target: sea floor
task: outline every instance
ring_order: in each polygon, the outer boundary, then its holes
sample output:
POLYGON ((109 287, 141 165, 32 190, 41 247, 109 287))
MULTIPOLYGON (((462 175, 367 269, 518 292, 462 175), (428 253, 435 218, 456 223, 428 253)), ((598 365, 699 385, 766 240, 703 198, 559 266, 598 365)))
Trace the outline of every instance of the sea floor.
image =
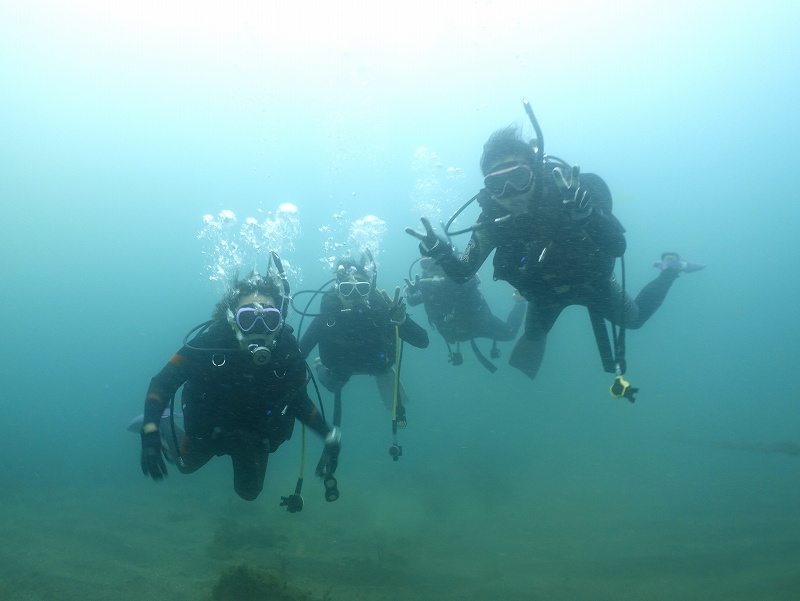
POLYGON ((340 479, 341 499, 329 504, 323 500, 321 483, 308 478, 304 484, 305 509, 292 515, 279 505, 280 497, 293 491, 294 480, 272 477, 257 502, 244 502, 214 479, 226 476, 224 464, 204 476, 171 475, 165 483, 155 484, 139 476, 114 486, 46 486, 44 482, 6 488, 0 497, 0 600, 5 601, 184 601, 265 599, 356 601, 599 600, 796 601, 800 596, 800 516, 770 505, 768 498, 741 511, 719 511, 698 498, 696 511, 652 507, 643 511, 634 496, 629 503, 603 496, 593 499, 580 487, 525 492, 524 479, 507 494, 469 486, 432 493, 425 483, 395 489, 391 479, 367 484, 340 479))

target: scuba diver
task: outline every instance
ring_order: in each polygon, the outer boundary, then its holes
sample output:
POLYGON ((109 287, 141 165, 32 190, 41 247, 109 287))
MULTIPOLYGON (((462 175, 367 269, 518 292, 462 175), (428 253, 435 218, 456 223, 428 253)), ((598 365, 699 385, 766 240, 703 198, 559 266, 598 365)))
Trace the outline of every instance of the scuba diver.
MULTIPOLYGON (((401 342, 405 341, 417 348, 426 348, 429 343, 427 331, 406 315, 406 304, 400 296, 400 287, 396 288, 393 299, 385 290, 376 289, 377 273, 375 262, 368 253, 357 261, 348 257, 337 260, 333 287, 323 294, 320 303, 320 310, 300 339, 301 354, 307 358, 315 347, 319 346, 319 357, 315 362, 316 373, 319 381, 335 395, 334 426, 341 426, 341 391, 353 375, 369 375, 374 377, 382 401, 401 428, 405 425, 404 408, 408 401, 405 391, 399 379, 399 370, 401 355, 401 342)), ((389 449, 395 459, 400 447, 389 449)))
POLYGON ((420 241, 420 253, 431 258, 456 282, 463 283, 473 276, 493 250, 494 278, 510 283, 528 302, 524 333, 513 350, 509 363, 531 378, 536 376, 544 355, 547 334, 564 308, 571 305, 582 305, 588 308, 605 370, 618 375, 611 396, 623 396, 632 402, 635 391, 620 376, 625 372, 624 330, 639 328, 654 314, 681 273, 691 273, 705 267, 684 261, 677 253, 664 253, 656 265, 659 275, 643 288, 634 301, 625 291, 624 262, 621 285, 614 276, 615 260, 623 256, 626 246, 624 228, 611 212, 612 202, 610 189, 598 175, 580 172, 580 168, 543 153, 543 136, 526 99, 524 106, 538 137, 527 144, 516 126, 496 130, 484 145, 480 165, 484 178, 484 187, 453 216, 444 229, 447 237, 471 231, 471 237, 462 255, 456 256, 447 240, 436 235, 428 218, 422 217, 423 232, 406 227, 406 232, 420 241), (452 222, 474 199, 479 202, 481 213, 476 224, 459 232, 448 231, 452 222), (620 329, 612 352, 604 319, 620 329))
POLYGON ((464 363, 459 343, 469 341, 478 361, 492 373, 498 368, 481 353, 475 341, 476 337, 492 339, 491 358, 500 357, 497 341, 509 341, 515 338, 524 317, 526 302, 514 291, 514 304, 506 320, 502 321, 492 313, 486 300, 478 288, 480 283, 478 273, 474 274, 463 284, 456 283, 447 276, 441 266, 429 257, 423 257, 418 260, 423 276, 416 275, 413 282, 406 278, 405 298, 410 306, 423 305, 431 325, 444 339, 448 349, 448 361, 456 366, 464 363), (455 352, 450 346, 456 345, 455 352))
MULTIPOLYGON (((269 456, 291 437, 296 419, 319 435, 325 441, 324 464, 319 472, 328 488, 337 464, 340 447, 340 431, 328 425, 307 394, 308 369, 291 328, 284 323, 289 297, 288 285, 277 255, 272 253, 284 290, 273 277, 254 272, 245 279, 234 278, 227 292, 214 309, 212 319, 192 329, 184 339, 184 345, 151 381, 145 400, 141 431, 141 466, 144 474, 158 482, 168 475, 161 448, 173 449, 166 457, 175 462, 180 472, 188 474, 198 470, 216 455, 229 455, 232 461, 234 489, 241 498, 250 501, 257 498, 263 487, 269 456), (174 395, 183 384, 181 401, 185 433, 172 422, 172 433, 160 431, 169 424, 174 395)), ((295 504, 288 511, 299 511, 303 504, 298 495, 303 472, 295 494, 289 498, 295 504)))

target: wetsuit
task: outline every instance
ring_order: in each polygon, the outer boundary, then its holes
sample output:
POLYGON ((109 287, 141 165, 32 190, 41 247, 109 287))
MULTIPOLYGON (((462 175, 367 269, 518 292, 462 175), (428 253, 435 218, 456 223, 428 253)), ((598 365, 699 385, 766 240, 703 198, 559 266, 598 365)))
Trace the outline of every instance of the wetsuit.
POLYGON ((528 213, 510 216, 486 194, 480 194, 482 212, 477 222, 485 225, 474 231, 461 257, 454 255, 447 244, 442 243, 429 250, 422 246, 419 251, 433 258, 453 281, 464 283, 473 276, 494 249, 494 278, 510 282, 528 301, 524 333, 515 347, 509 362, 532 378, 537 374, 545 349, 546 337, 562 310, 570 305, 583 305, 614 323, 631 329, 640 328, 661 304, 678 273, 666 270, 641 290, 635 301, 627 293, 623 299, 621 288, 613 275, 614 261, 624 253, 626 246, 623 225, 610 213, 611 193, 603 180, 595 174, 581 174, 580 187, 588 191, 592 201, 592 211, 585 219, 575 219, 562 198, 551 175, 552 167, 545 167, 544 176, 537 178, 537 194, 528 213), (494 221, 502 217, 508 217, 500 222, 494 221))
MULTIPOLYGON (((358 302, 346 310, 336 291, 330 290, 323 295, 320 305, 320 315, 316 316, 301 338, 300 346, 303 357, 307 357, 318 344, 321 363, 317 370, 325 387, 334 392, 341 389, 353 375, 365 374, 375 376, 383 402, 390 409, 392 405, 394 388, 394 374, 393 367, 396 357, 396 340, 395 325, 390 321, 387 303, 378 292, 373 289, 368 297, 369 305, 358 302)), ((406 315, 404 322, 396 328, 400 338, 417 348, 426 348, 429 343, 427 331, 406 315)), ((404 393, 401 389, 401 402, 405 403, 404 393)))
POLYGON ((145 402, 144 421, 158 423, 165 406, 183 384, 181 401, 184 417, 185 434, 180 444, 179 470, 187 474, 200 468, 215 455, 230 455, 232 459, 235 491, 244 499, 254 500, 262 490, 269 455, 291 436, 296 418, 324 438, 330 429, 307 394, 307 367, 290 327, 284 326, 278 337, 269 362, 264 365, 256 365, 248 352, 241 350, 230 326, 225 322, 216 322, 179 351, 151 381, 145 402))
POLYGON ((406 291, 406 298, 409 305, 414 306, 423 304, 430 324, 440 333, 447 343, 452 344, 479 338, 486 338, 498 341, 513 340, 516 336, 524 314, 524 303, 516 303, 506 321, 502 321, 492 313, 485 298, 479 290, 479 280, 476 273, 463 284, 457 284, 447 277, 435 276, 421 278, 406 291))

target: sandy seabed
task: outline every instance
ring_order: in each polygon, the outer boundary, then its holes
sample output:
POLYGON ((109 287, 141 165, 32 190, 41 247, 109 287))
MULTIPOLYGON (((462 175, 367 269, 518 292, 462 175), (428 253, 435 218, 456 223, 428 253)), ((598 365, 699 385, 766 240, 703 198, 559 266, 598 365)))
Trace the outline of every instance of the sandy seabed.
POLYGON ((292 515, 279 505, 280 495, 292 493, 292 480, 271 478, 258 501, 246 503, 214 481, 225 469, 202 477, 173 475, 162 485, 133 478, 124 486, 43 486, 42 482, 5 490, 0 498, 2 516, 0 556, 0 601, 186 600, 412 600, 657 600, 796 601, 800 594, 800 515, 789 521, 767 511, 744 520, 722 514, 649 517, 623 507, 609 513, 588 502, 577 491, 548 503, 505 498, 501 495, 436 492, 359 489, 359 484, 340 478, 341 499, 330 505, 323 500, 321 483, 307 478, 304 489, 305 510, 292 515), (267 595, 246 578, 266 578, 278 587, 267 595))

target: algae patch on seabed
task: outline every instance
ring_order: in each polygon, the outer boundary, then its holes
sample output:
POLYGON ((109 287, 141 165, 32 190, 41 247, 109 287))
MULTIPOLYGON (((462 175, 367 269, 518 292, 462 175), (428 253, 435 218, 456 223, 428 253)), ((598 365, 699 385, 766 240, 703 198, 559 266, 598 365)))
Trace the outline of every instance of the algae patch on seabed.
POLYGON ((314 597, 307 593, 289 586, 285 579, 276 576, 269 572, 256 569, 243 564, 236 566, 228 567, 221 573, 217 582, 212 589, 212 601, 332 601, 328 593, 321 597, 314 597))

